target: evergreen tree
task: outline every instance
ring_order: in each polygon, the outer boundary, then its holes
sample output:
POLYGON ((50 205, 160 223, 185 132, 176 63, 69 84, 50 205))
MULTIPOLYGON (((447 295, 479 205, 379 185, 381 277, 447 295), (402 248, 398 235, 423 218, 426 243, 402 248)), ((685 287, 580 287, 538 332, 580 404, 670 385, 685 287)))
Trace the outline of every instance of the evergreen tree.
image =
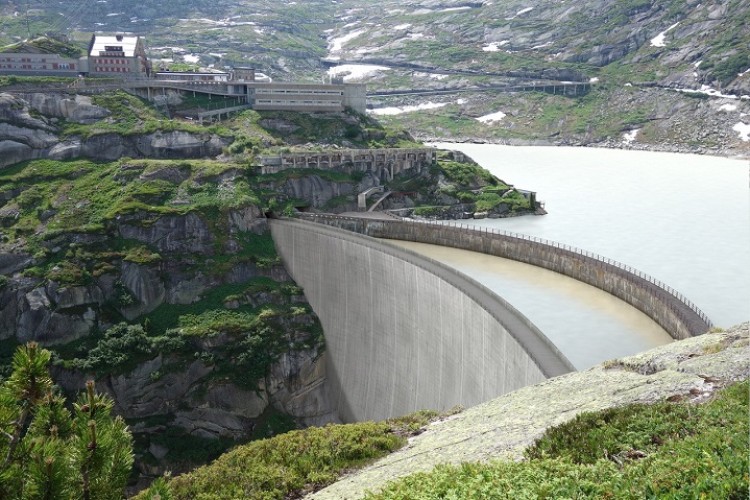
POLYGON ((121 499, 133 464, 132 438, 122 417, 113 417, 111 413, 113 404, 110 398, 95 393, 93 381, 89 381, 84 392, 70 410, 66 407, 64 398, 58 394, 48 371, 51 353, 32 342, 18 349, 13 358, 13 373, 0 387, 0 493, 1 499, 121 499))

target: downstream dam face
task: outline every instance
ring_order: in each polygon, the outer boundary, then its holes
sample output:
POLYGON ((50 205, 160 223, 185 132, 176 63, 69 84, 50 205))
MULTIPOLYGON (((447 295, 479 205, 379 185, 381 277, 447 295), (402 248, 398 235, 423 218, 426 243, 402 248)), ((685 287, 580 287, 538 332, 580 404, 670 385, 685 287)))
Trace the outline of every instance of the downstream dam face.
POLYGON ((343 421, 377 420, 405 414, 421 409, 445 410, 457 405, 471 406, 530 384, 572 371, 572 365, 529 321, 503 300, 476 282, 434 261, 365 236, 319 224, 290 220, 270 220, 270 227, 278 252, 295 281, 304 288, 307 299, 321 320, 326 338, 327 371, 333 407, 343 421))

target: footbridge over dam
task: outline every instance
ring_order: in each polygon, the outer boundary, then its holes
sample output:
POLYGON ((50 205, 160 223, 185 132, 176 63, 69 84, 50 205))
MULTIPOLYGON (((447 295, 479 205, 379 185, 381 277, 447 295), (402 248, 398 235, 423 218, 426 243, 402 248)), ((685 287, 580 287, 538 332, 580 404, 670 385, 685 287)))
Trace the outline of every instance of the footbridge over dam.
POLYGON ((293 278, 303 287, 326 332, 328 371, 333 405, 344 421, 388 418, 424 408, 444 410, 458 404, 470 406, 524 386, 574 370, 570 362, 525 317, 504 300, 467 277, 437 262, 375 239, 386 238, 450 246, 508 258, 550 269, 603 289, 641 310, 664 328, 673 338, 680 339, 705 333, 713 324, 694 304, 668 286, 632 268, 587 252, 526 236, 442 224, 323 215, 301 214, 306 220, 271 220, 270 227, 278 249, 293 278))
POLYGON ((360 234, 299 220, 270 220, 272 235, 283 261, 295 281, 304 288, 306 297, 321 320, 326 338, 327 373, 332 407, 343 421, 377 420, 405 414, 421 409, 446 410, 456 405, 471 406, 525 386, 575 370, 573 366, 539 330, 502 298, 455 270, 417 254, 360 234))

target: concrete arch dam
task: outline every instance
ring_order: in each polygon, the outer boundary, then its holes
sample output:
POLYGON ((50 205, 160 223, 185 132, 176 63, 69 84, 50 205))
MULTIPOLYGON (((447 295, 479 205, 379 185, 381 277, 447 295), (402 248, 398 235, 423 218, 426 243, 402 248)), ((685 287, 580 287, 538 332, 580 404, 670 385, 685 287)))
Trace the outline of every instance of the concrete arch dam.
POLYGON ((301 214, 305 219, 373 237, 417 242, 451 247, 488 254, 537 266, 560 273, 603 290, 624 301, 644 313, 663 328, 673 338, 679 340, 702 334, 709 330, 713 325, 709 318, 694 304, 681 294, 667 285, 631 267, 592 253, 562 244, 524 235, 482 228, 400 220, 369 219, 322 214, 301 214))
POLYGON ((305 295, 322 322, 326 338, 327 373, 332 407, 343 421, 377 420, 401 415, 424 408, 444 410, 456 405, 471 406, 522 387, 574 370, 571 364, 541 332, 504 300, 471 279, 448 267, 412 252, 352 232, 296 220, 270 220, 271 231, 279 253, 291 275, 305 291, 305 295))

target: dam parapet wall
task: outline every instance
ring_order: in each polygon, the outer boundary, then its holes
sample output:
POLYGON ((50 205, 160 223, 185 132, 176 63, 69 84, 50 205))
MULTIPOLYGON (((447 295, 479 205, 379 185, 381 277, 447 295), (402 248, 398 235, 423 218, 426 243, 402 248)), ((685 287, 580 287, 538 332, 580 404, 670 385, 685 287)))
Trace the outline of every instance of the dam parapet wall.
POLYGON ((500 297, 460 272, 413 252, 352 232, 303 221, 286 219, 270 221, 271 232, 278 251, 289 273, 304 290, 306 297, 321 321, 326 339, 327 375, 333 407, 343 421, 377 420, 406 414, 421 409, 446 410, 456 405, 471 406, 528 385, 575 370, 573 366, 531 322, 500 297))
POLYGON ((321 214, 300 214, 304 219, 375 237, 433 244, 469 250, 509 259, 537 266, 557 272, 596 287, 617 297, 649 316, 675 339, 684 339, 704 333, 714 325, 698 307, 676 290, 648 275, 632 267, 581 249, 531 236, 489 229, 445 224, 438 222, 369 219, 321 214))

